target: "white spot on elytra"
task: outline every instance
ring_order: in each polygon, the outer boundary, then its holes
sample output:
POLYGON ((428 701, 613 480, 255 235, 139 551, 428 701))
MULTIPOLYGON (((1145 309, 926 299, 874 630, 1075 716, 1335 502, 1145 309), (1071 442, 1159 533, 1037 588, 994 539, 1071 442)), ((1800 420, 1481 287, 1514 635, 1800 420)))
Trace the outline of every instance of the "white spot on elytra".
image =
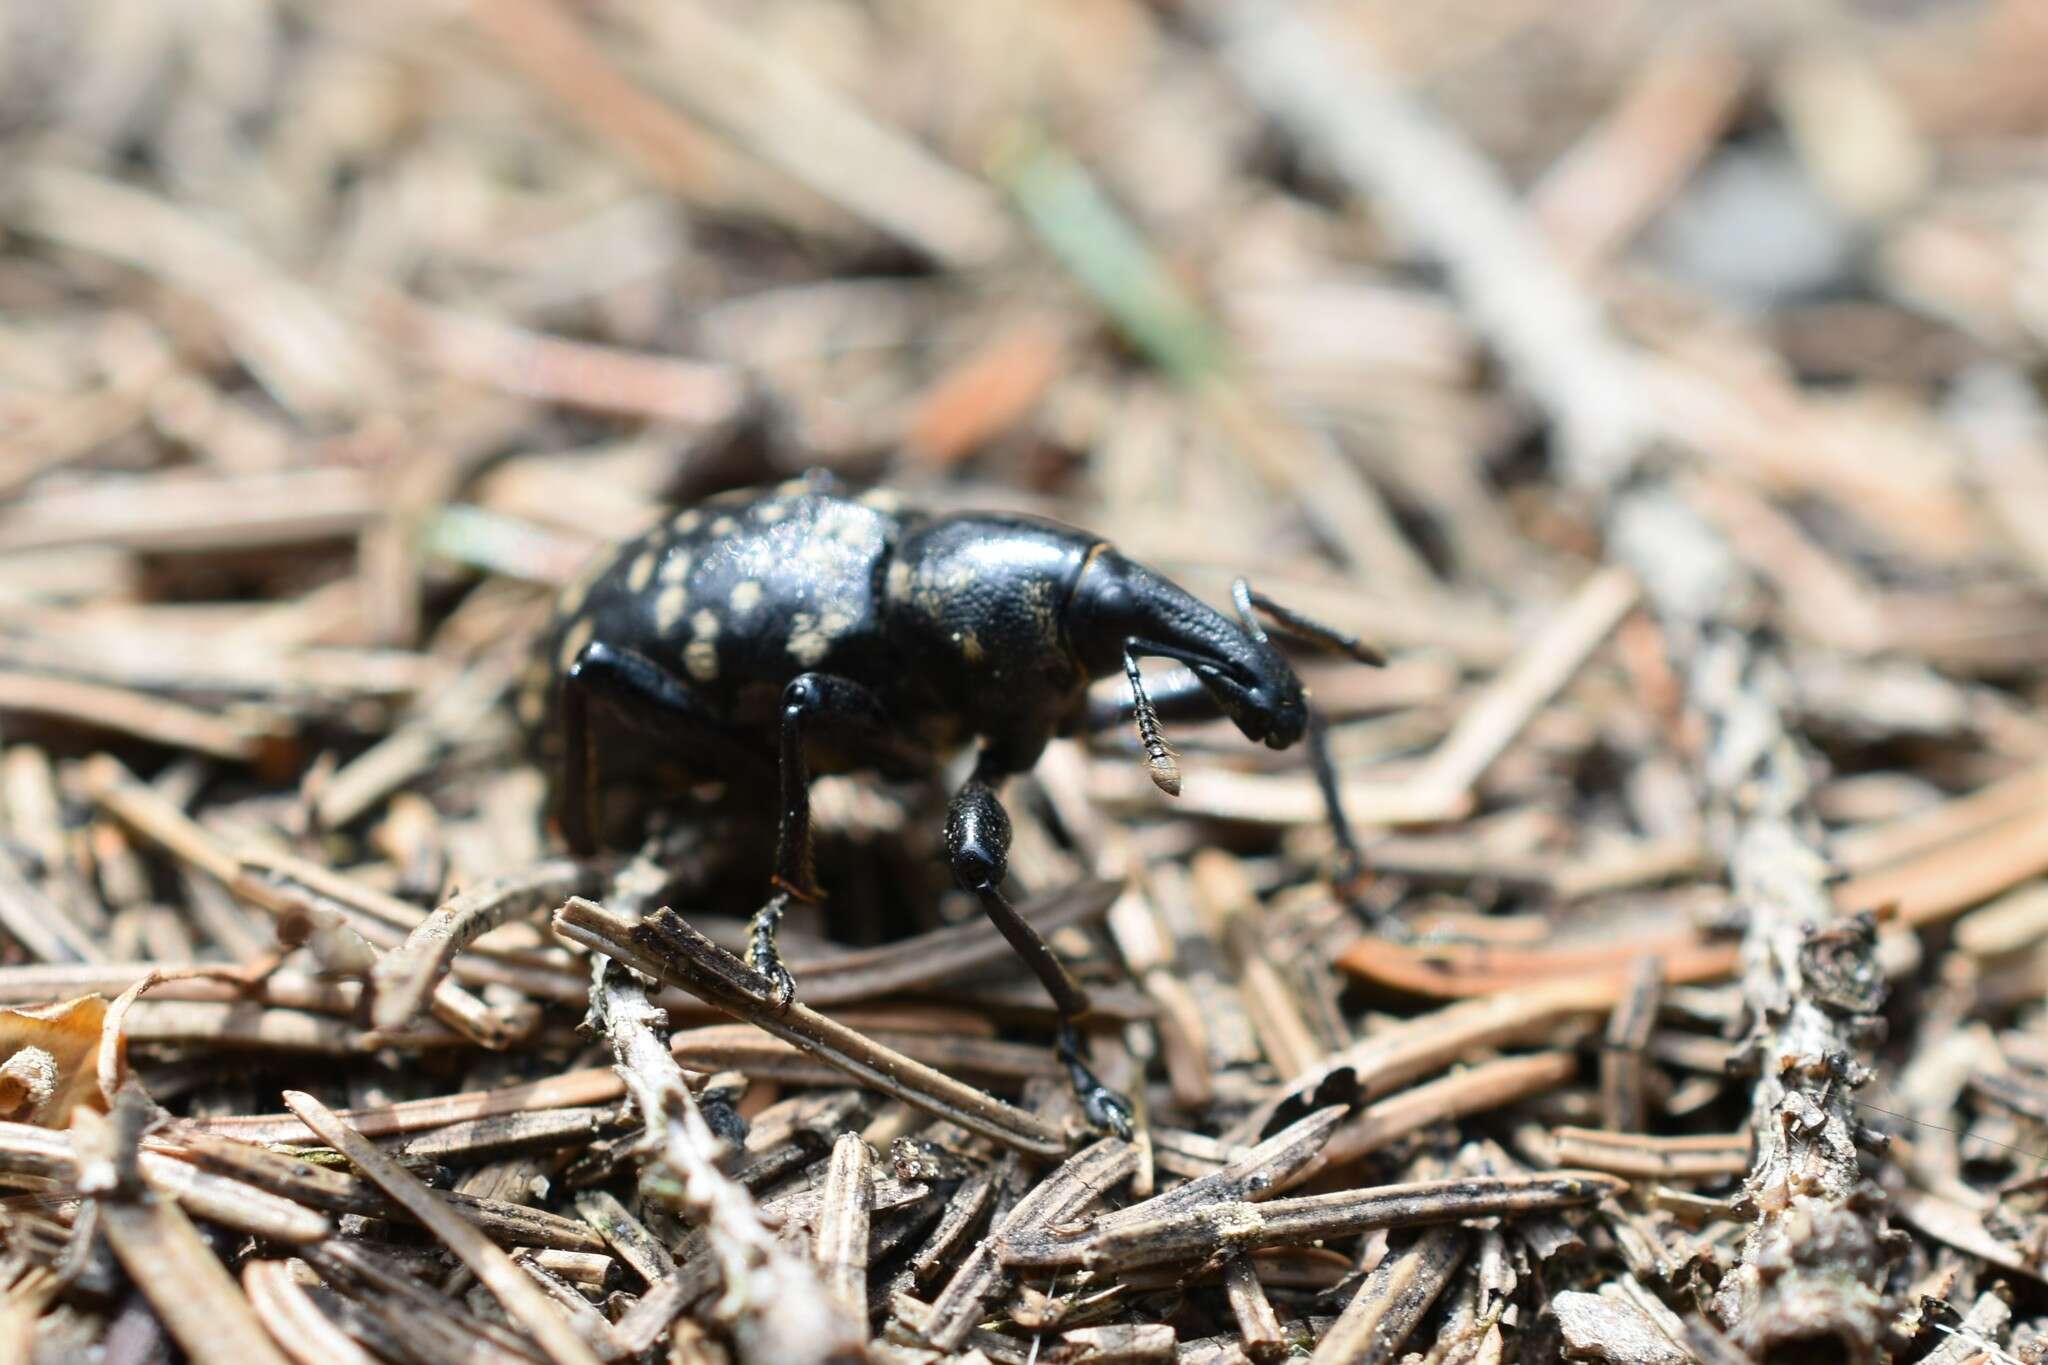
POLYGON ((688 577, 693 568, 693 561, 690 555, 680 552, 673 552, 660 566, 656 576, 663 582, 680 584, 688 577))
POLYGON ((653 576, 657 557, 654 550, 650 549, 643 552, 633 560, 628 572, 626 582, 630 591, 637 593, 644 590, 653 576))
POLYGON ((720 629, 720 621, 716 613, 708 608, 698 610, 691 620, 692 634, 695 639, 708 642, 716 639, 720 629))
POLYGON ((680 583, 673 583, 662 590, 655 602, 655 620, 658 629, 664 633, 672 630, 681 619, 688 602, 687 589, 680 583))
POLYGON ((673 529, 678 535, 687 535, 693 533, 703 522, 703 513, 696 509, 688 509, 679 514, 670 522, 673 529))
POLYGON ((763 593, 762 584, 753 580, 744 580, 734 587, 729 598, 730 609, 737 614, 743 614, 751 610, 760 603, 763 593))
POLYGON ((776 492, 784 496, 793 496, 809 492, 810 486, 808 479, 799 477, 794 479, 784 481, 776 487, 776 492))
POLYGON ((831 647, 831 639, 820 630, 817 617, 811 613, 800 612, 793 615, 786 649, 797 662, 807 668, 815 666, 825 658, 831 647))
POLYGON ((588 616, 577 620, 564 635, 557 659, 558 667, 565 670, 572 666, 581 652, 590 642, 594 634, 594 626, 588 616))
POLYGON ((892 563, 887 571, 885 580, 887 593, 892 600, 901 600, 909 594, 912 582, 912 571, 909 564, 903 561, 897 561, 892 563))
POLYGON ((903 505, 901 497, 893 491, 882 489, 875 489, 862 494, 857 500, 861 505, 885 514, 893 514, 901 510, 903 505))
POLYGON ((715 537, 725 537, 731 535, 737 528, 737 522, 731 516, 721 516, 712 522, 709 528, 710 534, 715 537))
POLYGON ((557 607, 558 612, 563 615, 570 615, 580 610, 594 582, 613 561, 600 557, 585 565, 567 585, 560 596, 557 607))
POLYGON ((783 519, 789 511, 785 503, 778 501, 768 501, 757 506, 754 511, 754 516, 758 523, 765 525, 772 525, 783 519))
POLYGON ((707 682, 716 678, 718 671, 718 659, 716 646, 710 639, 695 639, 687 646, 684 653, 685 665, 691 676, 699 681, 707 682))

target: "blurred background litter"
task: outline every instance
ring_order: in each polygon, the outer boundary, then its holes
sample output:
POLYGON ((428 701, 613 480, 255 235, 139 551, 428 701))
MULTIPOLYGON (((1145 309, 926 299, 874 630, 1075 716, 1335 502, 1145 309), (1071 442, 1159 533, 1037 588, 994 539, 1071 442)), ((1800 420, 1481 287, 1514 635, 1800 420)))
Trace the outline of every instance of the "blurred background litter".
POLYGON ((1436 1361, 2039 1360, 2048 1349, 2048 1215, 2048 9, 2030 0, 1757 3, 778 0, 17 0, 0 4, 0 1082, 0 1357, 455 1361, 473 1347, 539 1360, 1436 1361), (1061 744, 1013 787, 1013 887, 1097 993, 1094 1064, 1141 1105, 1135 1144, 1084 1134, 1048 1048, 1052 1012, 937 862, 940 794, 842 778, 819 784, 830 904, 791 919, 784 947, 833 1044, 695 978, 716 949, 658 971, 627 931, 662 904, 730 947, 759 889, 680 829, 636 859, 575 864, 545 830, 507 701, 553 594, 590 556, 694 499, 819 468, 933 508, 1016 508, 1084 525, 1219 604, 1235 576, 1390 653, 1383 671, 1303 654, 1377 875, 1345 905, 1305 757, 1252 748, 1223 723, 1177 725, 1185 792, 1159 795, 1130 733, 1061 744), (909 1057, 936 1070, 881 1084, 859 1062, 909 1057), (593 945, 659 979, 590 973, 593 945))

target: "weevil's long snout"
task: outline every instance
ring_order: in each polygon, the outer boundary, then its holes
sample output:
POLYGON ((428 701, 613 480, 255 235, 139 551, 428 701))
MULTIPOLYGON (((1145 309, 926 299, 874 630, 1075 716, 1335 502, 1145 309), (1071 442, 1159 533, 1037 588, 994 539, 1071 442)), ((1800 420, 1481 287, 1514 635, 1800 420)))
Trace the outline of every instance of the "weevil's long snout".
POLYGON ((1093 553, 1077 581, 1068 608, 1068 637, 1090 674, 1100 676, 1125 669, 1125 657, 1166 657, 1185 665, 1247 739, 1284 749, 1300 741, 1307 724, 1306 700, 1299 678, 1255 621, 1243 628, 1168 580, 1105 546, 1093 553))

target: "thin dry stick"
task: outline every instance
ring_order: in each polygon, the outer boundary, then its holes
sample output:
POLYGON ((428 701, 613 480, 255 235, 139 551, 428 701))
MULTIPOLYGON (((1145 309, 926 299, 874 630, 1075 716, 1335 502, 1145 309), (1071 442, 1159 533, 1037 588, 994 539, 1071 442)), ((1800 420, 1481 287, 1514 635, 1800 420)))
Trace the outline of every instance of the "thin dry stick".
POLYGON ((1469 1239, 1459 1228, 1436 1228, 1426 1231, 1401 1252, 1389 1256, 1368 1277, 1318 1345, 1310 1365, 1378 1365, 1396 1359, 1422 1317, 1440 1295, 1463 1256, 1469 1239))
POLYGON ((1303 1184, 1329 1168, 1357 1160, 1409 1133, 1435 1123, 1451 1121, 1472 1113, 1496 1111, 1518 1100, 1568 1084, 1577 1073, 1577 1056, 1562 1050, 1487 1062, 1399 1092, 1367 1106, 1331 1133, 1329 1141, 1314 1161, 1284 1183, 1287 1188, 1303 1184))
POLYGON ((338 1238, 305 1250, 304 1257, 328 1282, 371 1291, 357 1294, 355 1302, 375 1314, 389 1327, 424 1345, 427 1358, 468 1359, 481 1342, 512 1359, 546 1364, 546 1354, 524 1336, 500 1323, 475 1317, 457 1306, 457 1302, 408 1275, 387 1267, 361 1245, 338 1238))
POLYGON ((1321 1106, 1313 1098, 1327 1086, 1348 1081, 1360 1099, 1376 1098, 1447 1065, 1470 1052, 1534 1039, 1553 1040, 1562 1022, 1590 1018, 1612 1004, 1613 996, 1603 981, 1568 981, 1462 1001, 1394 1025, 1322 1060, 1280 1087, 1225 1137, 1238 1143, 1253 1140, 1283 1112, 1301 1112, 1300 1105, 1321 1106))
POLYGON ((401 1206, 476 1275, 516 1322, 529 1331, 557 1365, 599 1365, 598 1358, 528 1275, 505 1253, 415 1177, 313 1097, 297 1091, 284 1092, 285 1103, 305 1124, 401 1206))
POLYGON ((1859 1119, 1854 1091, 1865 1081, 1884 991, 1871 917, 1840 918, 1835 909, 1809 803, 1814 773, 1788 725, 1794 702, 1792 677, 1783 663, 1721 617, 1738 574, 1727 546, 1666 488, 1632 491, 1610 514, 1610 533, 1619 551, 1639 569, 1673 648, 1688 665, 1687 703, 1712 738, 1701 764, 1710 824, 1720 835, 1738 903, 1750 914, 1742 946, 1742 981, 1760 1073, 1750 1100, 1755 1152, 1746 1187, 1755 1215, 1737 1264, 1717 1287, 1716 1309, 1742 1347, 1761 1357, 1789 1341, 1833 1336, 1851 1356, 1876 1353, 1884 1319, 1884 1206, 1866 1195, 1856 1142, 1859 1119))
POLYGON ((1744 1133, 1666 1138, 1565 1127, 1552 1131, 1553 1157, 1558 1163, 1599 1170, 1628 1179, 1675 1180, 1707 1179, 1744 1174, 1750 1169, 1753 1141, 1744 1133))
POLYGON ((1886 823, 1856 827, 1836 834, 1830 839, 1830 851, 1841 865, 1858 876, 1883 875, 1897 865, 2018 817, 2039 811, 2048 801, 2048 765, 2037 765, 1970 793, 1886 823))
POLYGON ((516 675, 523 651, 509 648, 491 651, 451 683, 410 719, 337 771, 319 793, 315 803, 318 816, 328 828, 341 828, 369 811, 378 802, 422 774, 454 744, 463 740, 490 716, 516 675))
POLYGON ((1702 160, 1712 152, 1741 107, 1749 67, 1742 53, 1718 31, 1682 30, 1638 72, 1613 109, 1546 172, 1529 194, 1529 212, 1561 257, 1582 272, 1619 250, 1685 183, 1702 160))
MULTIPOLYGON (((338 1111, 340 1117, 367 1137, 386 1137, 444 1127, 453 1124, 548 1109, 604 1103, 623 1094, 622 1084, 610 1067, 580 1069, 538 1081, 489 1090, 434 1097, 359 1110, 338 1111)), ((309 1127, 291 1114, 225 1115, 189 1121, 197 1129, 251 1143, 307 1143, 319 1140, 309 1127)))
POLYGON ((872 1176, 873 1151, 858 1133, 843 1133, 835 1143, 827 1172, 822 1211, 817 1221, 816 1254, 826 1293, 836 1302, 864 1341, 867 1334, 868 1308, 867 1282, 870 1253, 870 1212, 874 1194, 872 1176))
POLYGON ((1298 1171, 1312 1165, 1344 1117, 1344 1106, 1332 1105, 1306 1116, 1208 1174, 1189 1181, 1151 1199, 1119 1209, 1096 1220, 1090 1231, 1093 1236, 1113 1232, 1120 1228, 1172 1217, 1214 1203, 1257 1200, 1278 1193, 1298 1171))
POLYGON ((630 1268, 651 1286, 675 1273, 676 1267, 668 1248, 631 1214, 615 1196, 603 1191, 592 1191, 577 1196, 576 1210, 630 1268))
MULTIPOLYGON (((382 1217, 400 1209, 368 1182, 251 1144, 204 1133, 181 1131, 172 1140, 157 1139, 145 1144, 145 1151, 163 1150, 211 1170, 231 1175, 292 1201, 330 1212, 382 1217)), ((603 1252, 606 1240, 586 1225, 539 1209, 458 1192, 446 1192, 448 1202, 501 1244, 591 1253, 603 1252)))
POLYGON ((645 974, 679 987, 736 1018, 755 1025, 848 1074, 861 1083, 1001 1143, 1040 1157, 1055 1157, 1066 1150, 1061 1134, 1037 1118, 882 1045, 795 1002, 778 1015, 772 982, 702 936, 668 908, 635 924, 580 898, 571 898, 554 919, 557 933, 618 960, 645 974))
MULTIPOLYGON (((153 1193, 177 1203, 205 1220, 286 1245, 310 1245, 331 1236, 333 1224, 315 1211, 234 1178, 199 1170, 159 1152, 145 1149, 139 1155, 137 1166, 141 1180, 153 1193)), ((64 1133, 28 1124, 0 1123, 0 1170, 47 1179, 71 1179, 77 1159, 72 1140, 64 1133)))
POLYGON ((371 977, 376 990, 372 1016, 376 1028, 395 1030, 407 1026, 425 1010, 429 997, 448 970, 455 955, 472 940, 491 929, 557 902, 581 889, 590 878, 589 870, 571 859, 555 859, 521 872, 496 877, 448 901, 411 932, 403 946, 380 959, 371 977))
POLYGON ((957 1351, 984 1315, 986 1307, 1008 1283, 1008 1257, 999 1258, 998 1245, 1037 1241, 1046 1230, 1067 1223, 1132 1175, 1139 1157, 1135 1145, 1115 1138, 1104 1138, 1075 1154, 1026 1193, 990 1235, 973 1249, 934 1301, 920 1333, 926 1341, 941 1351, 957 1351))
POLYGON ((686 427, 706 427, 731 420, 749 398, 745 376, 732 367, 554 337, 418 303, 394 293, 378 299, 372 315, 388 337, 447 374, 523 396, 604 412, 622 413, 686 427))
POLYGON ((722 1173, 716 1161, 723 1144, 712 1134, 658 1030, 666 1027, 666 1015, 648 1002, 645 992, 617 963, 599 961, 593 989, 593 1011, 608 1032, 619 1072, 647 1126, 650 1147, 681 1183, 681 1200, 703 1228, 722 1271, 723 1292, 712 1312, 732 1325, 742 1360, 767 1365, 810 1365, 858 1355, 861 1331, 839 1311, 810 1266, 777 1244, 747 1190, 722 1173))
POLYGON ((1639 594, 1633 575, 1625 568, 1610 565, 1589 577, 1506 671, 1496 677, 1463 713, 1449 736, 1433 751, 1416 782, 1448 804, 1463 796, 1529 721, 1557 693, 1635 604, 1639 594))
POLYGON ((251 1260, 242 1267, 242 1285, 257 1316, 298 1365, 377 1365, 377 1360, 327 1317, 307 1293, 287 1261, 251 1260))
POLYGON ((1563 1171, 1502 1177, 1463 1177, 1250 1203, 1227 1200, 1117 1228, 1041 1252, 1035 1247, 1027 1264, 1036 1269, 1072 1266, 1123 1274, 1144 1266, 1198 1262, 1220 1254, 1240 1254, 1268 1247, 1310 1245, 1375 1229, 1453 1222, 1469 1218, 1536 1213, 1592 1203, 1626 1190, 1626 1183, 1604 1174, 1590 1171, 1563 1171))
POLYGON ((1609 1129, 1631 1131, 1641 1128, 1644 1114, 1644 1051, 1648 1045, 1662 996, 1663 966, 1655 957, 1640 958, 1632 972, 1627 992, 1609 1021, 1600 1060, 1600 1079, 1603 1119, 1609 1129))
POLYGON ((0 930, 4 930, 32 957, 42 962, 56 964, 78 963, 97 964, 105 962, 105 955, 81 925, 26 875, 14 849, 0 848, 0 930))
POLYGON ((389 398, 393 378, 378 359, 328 307, 325 300, 204 219, 167 200, 113 181, 46 165, 22 177, 12 204, 19 225, 73 247, 112 257, 158 276, 218 313, 240 358, 280 402, 313 419, 371 409, 389 398))
POLYGON ((1902 862, 1852 878, 1834 887, 1833 902, 1844 913, 1895 908, 1902 921, 1915 926, 1931 924, 1979 903, 2027 879, 2048 873, 2048 800, 2037 810, 1921 853, 1902 862))
POLYGON ((249 762, 259 754, 263 737, 244 725, 200 709, 124 688, 41 674, 0 669, 0 710, 47 715, 233 761, 249 762))

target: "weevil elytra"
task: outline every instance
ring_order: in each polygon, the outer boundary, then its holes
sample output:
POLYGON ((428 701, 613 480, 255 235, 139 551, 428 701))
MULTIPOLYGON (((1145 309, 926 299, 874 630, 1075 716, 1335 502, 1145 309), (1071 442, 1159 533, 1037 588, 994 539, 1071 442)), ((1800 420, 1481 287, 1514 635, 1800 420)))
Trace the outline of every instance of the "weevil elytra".
POLYGON ((920 514, 883 491, 853 496, 817 474, 770 489, 726 493, 690 508, 605 557, 566 591, 518 703, 553 782, 553 811, 572 850, 588 855, 604 840, 596 794, 613 769, 657 763, 740 794, 779 795, 780 815, 769 898, 751 921, 750 956, 788 998, 795 988, 776 951, 775 929, 790 898, 814 899, 809 781, 816 772, 874 769, 896 775, 933 772, 941 756, 972 742, 977 762, 951 802, 943 840, 953 873, 1048 989, 1060 1016, 1059 1051, 1091 1122, 1127 1133, 1131 1109, 1082 1063, 1075 1023, 1089 1008, 1085 991, 1002 893, 1011 828, 997 790, 1006 777, 1031 769, 1052 737, 1134 722, 1153 781, 1170 795, 1179 792, 1179 764, 1160 731, 1163 718, 1225 715, 1251 740, 1282 750, 1306 738, 1342 855, 1357 869, 1357 848, 1342 813, 1328 751, 1301 682, 1258 619, 1378 662, 1365 646, 1274 605, 1237 581, 1235 622, 1091 534, 1052 522, 1008 514, 920 514), (1090 705, 1089 683, 1123 672, 1132 694, 1121 706, 1090 705), (1152 682, 1138 671, 1143 657, 1167 658, 1182 667, 1152 682))

